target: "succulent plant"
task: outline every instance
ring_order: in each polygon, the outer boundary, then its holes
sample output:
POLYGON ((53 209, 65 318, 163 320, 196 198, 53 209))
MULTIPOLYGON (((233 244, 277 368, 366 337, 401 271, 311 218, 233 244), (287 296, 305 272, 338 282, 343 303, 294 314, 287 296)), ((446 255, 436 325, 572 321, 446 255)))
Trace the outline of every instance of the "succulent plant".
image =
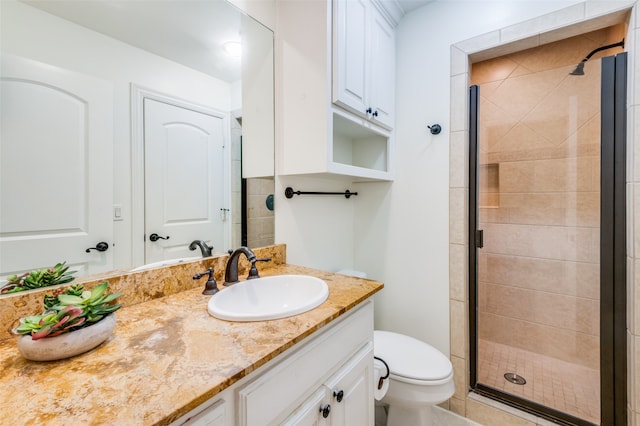
POLYGON ((37 340, 44 337, 51 337, 83 328, 99 321, 107 315, 119 309, 122 305, 113 303, 122 293, 111 293, 107 290, 109 282, 103 282, 89 291, 84 289, 82 284, 72 286, 63 291, 59 291, 50 296, 45 296, 44 300, 45 310, 42 314, 27 317, 20 319, 20 324, 13 330, 17 334, 31 334, 32 340, 37 340))
POLYGON ((74 279, 73 274, 77 271, 68 271, 69 266, 66 266, 66 262, 61 262, 50 268, 39 269, 20 275, 14 275, 7 278, 7 283, 0 288, 0 294, 17 292, 44 287, 71 282, 74 279))

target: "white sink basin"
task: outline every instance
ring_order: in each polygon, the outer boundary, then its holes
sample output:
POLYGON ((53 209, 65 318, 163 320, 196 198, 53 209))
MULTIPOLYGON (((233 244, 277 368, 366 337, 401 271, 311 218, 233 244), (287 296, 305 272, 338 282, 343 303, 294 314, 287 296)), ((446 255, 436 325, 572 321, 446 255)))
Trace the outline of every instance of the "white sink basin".
POLYGON ((234 321, 259 321, 276 319, 296 315, 312 309, 323 303, 327 298, 329 293, 326 282, 318 278, 304 275, 280 275, 260 278, 240 282, 229 287, 212 296, 208 304, 208 310, 211 315, 220 319, 234 321))
POLYGON ((143 265, 130 270, 130 272, 134 272, 146 270, 160 267, 169 266, 177 264, 191 261, 203 258, 200 256, 194 256, 196 257, 191 257, 171 259, 159 261, 143 265))

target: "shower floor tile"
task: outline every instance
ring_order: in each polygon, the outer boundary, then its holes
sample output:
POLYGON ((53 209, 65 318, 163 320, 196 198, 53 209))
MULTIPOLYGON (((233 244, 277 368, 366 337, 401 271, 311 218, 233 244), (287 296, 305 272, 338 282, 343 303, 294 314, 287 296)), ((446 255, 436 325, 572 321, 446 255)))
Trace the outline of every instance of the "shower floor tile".
POLYGON ((478 382, 500 390, 544 405, 597 424, 600 422, 600 380, 599 371, 528 351, 480 339, 478 343, 478 382), (506 380, 503 374, 508 372, 515 373, 525 378, 527 384, 517 385, 506 380))

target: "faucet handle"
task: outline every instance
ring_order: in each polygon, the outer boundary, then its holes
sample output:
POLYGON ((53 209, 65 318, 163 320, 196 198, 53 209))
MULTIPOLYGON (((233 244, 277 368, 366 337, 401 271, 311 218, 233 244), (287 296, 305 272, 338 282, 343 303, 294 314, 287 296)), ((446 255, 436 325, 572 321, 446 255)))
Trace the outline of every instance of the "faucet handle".
POLYGON ((256 266, 256 262, 266 262, 271 261, 271 258, 265 258, 259 259, 255 258, 251 260, 251 267, 249 273, 247 277, 248 280, 251 279, 259 278, 259 274, 258 270, 256 266))
POLYGON ((208 279, 205 285, 205 288, 201 294, 210 295, 216 294, 219 290, 217 287, 217 283, 214 277, 214 268, 211 266, 208 270, 202 273, 198 273, 193 276, 193 279, 196 280, 201 278, 206 275, 208 275, 208 279))

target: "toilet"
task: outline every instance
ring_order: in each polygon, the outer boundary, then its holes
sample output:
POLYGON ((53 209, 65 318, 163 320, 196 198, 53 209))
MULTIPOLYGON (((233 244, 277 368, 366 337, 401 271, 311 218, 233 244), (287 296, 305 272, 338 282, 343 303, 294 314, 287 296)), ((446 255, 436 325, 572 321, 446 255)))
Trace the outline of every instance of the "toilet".
POLYGON ((374 355, 383 360, 389 366, 389 387, 381 402, 388 405, 386 426, 432 426, 431 407, 447 400, 454 394, 453 368, 450 360, 431 345, 411 337, 393 332, 377 330, 374 333, 374 355))

